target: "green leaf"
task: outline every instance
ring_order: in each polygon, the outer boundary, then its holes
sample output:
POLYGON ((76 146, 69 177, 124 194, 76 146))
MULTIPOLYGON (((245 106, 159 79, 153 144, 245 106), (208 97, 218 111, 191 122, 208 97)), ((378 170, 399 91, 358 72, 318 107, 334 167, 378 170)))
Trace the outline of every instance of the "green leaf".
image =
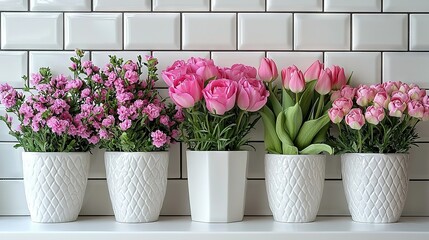
POLYGON ((294 141, 301 127, 303 119, 302 113, 300 105, 297 103, 293 106, 288 108, 285 112, 286 120, 285 118, 285 123, 287 131, 289 134, 291 140, 294 141))
POLYGON ((328 124, 327 124, 317 133, 312 142, 313 143, 321 143, 326 142, 327 138, 327 133, 330 126, 329 122, 328 124))
POLYGON ((283 150, 282 154, 287 155, 297 155, 298 153, 298 148, 294 146, 291 146, 286 144, 282 144, 282 152, 283 150))
POLYGON ((278 137, 283 144, 286 144, 292 146, 294 145, 288 133, 285 129, 284 125, 285 121, 285 112, 281 112, 277 117, 276 122, 276 132, 278 137))
POLYGON ((333 148, 326 144, 311 144, 301 151, 299 152, 302 154, 313 155, 323 153, 321 152, 326 152, 331 155, 333 154, 333 148))
POLYGON ((280 153, 281 151, 281 144, 279 139, 277 136, 275 129, 275 122, 274 115, 270 109, 266 106, 264 106, 259 112, 262 118, 264 126, 265 131, 264 135, 265 149, 271 153, 280 153))
POLYGON ((302 95, 299 102, 300 102, 301 107, 303 116, 306 117, 310 109, 314 94, 314 89, 316 82, 316 80, 313 80, 305 84, 307 85, 305 90, 302 95))
POLYGON ((309 145, 310 145, 313 139, 325 125, 329 123, 330 120, 327 114, 325 114, 320 117, 320 118, 304 122, 295 140, 296 145, 299 149, 303 149, 309 145))
POLYGON ((283 110, 285 110, 290 107, 294 105, 294 101, 289 94, 285 88, 282 88, 282 104, 283 110))
POLYGON ((269 99, 274 111, 274 114, 277 115, 282 111, 282 107, 278 99, 277 100, 277 96, 272 92, 270 92, 269 99))

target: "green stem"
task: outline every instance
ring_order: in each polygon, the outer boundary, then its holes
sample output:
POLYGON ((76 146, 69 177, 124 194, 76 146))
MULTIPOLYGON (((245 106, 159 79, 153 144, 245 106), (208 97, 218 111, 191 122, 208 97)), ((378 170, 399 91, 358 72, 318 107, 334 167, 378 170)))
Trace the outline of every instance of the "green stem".
POLYGON ((356 130, 358 131, 358 152, 361 153, 362 149, 362 135, 360 130, 356 130))
POLYGON ((370 144, 373 144, 373 134, 374 136, 373 131, 373 127, 375 127, 371 124, 370 123, 370 128, 371 142, 370 144))
POLYGON ((342 132, 341 128, 341 124, 339 123, 337 123, 339 134, 339 138, 342 139, 342 135, 341 130, 342 132))
POLYGON ((246 112, 241 110, 239 116, 238 121, 236 127, 235 134, 236 136, 239 132, 241 127, 241 122, 243 117, 245 113, 246 112))
POLYGON ((324 103, 324 95, 321 95, 319 99, 317 108, 316 112, 315 119, 319 118, 321 114, 322 109, 323 111, 324 103))

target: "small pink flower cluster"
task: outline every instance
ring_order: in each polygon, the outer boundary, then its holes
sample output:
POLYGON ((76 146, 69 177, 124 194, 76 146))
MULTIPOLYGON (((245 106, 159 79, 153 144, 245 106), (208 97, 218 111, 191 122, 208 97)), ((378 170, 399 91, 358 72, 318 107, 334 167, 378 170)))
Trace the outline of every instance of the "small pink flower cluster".
POLYGON ((353 129, 360 130, 366 122, 373 125, 378 125, 387 116, 400 118, 404 116, 413 118, 424 121, 429 120, 429 99, 424 89, 420 89, 417 85, 413 84, 408 85, 399 81, 397 82, 387 82, 370 86, 364 85, 354 88, 347 85, 343 87, 332 95, 331 99, 333 102, 332 107, 328 112, 330 118, 333 123, 340 123, 345 118, 345 123, 353 129))
POLYGON ((234 106, 238 106, 242 111, 255 112, 262 108, 267 101, 269 94, 262 81, 256 79, 257 72, 255 68, 240 64, 235 64, 227 68, 223 68, 215 65, 213 60, 193 57, 186 61, 182 60, 175 61, 172 65, 162 72, 162 77, 169 87, 169 95, 176 105, 181 108, 193 108, 199 101, 204 100, 206 108, 213 114, 222 115, 234 108, 234 106))

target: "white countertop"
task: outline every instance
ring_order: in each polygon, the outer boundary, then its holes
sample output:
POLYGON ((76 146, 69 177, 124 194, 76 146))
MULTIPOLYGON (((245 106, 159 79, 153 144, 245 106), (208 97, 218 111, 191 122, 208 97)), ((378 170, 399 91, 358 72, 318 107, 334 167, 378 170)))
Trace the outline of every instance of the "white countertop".
POLYGON ((225 224, 221 223, 210 224, 206 223, 192 222, 189 216, 180 217, 174 216, 162 216, 158 222, 138 224, 126 224, 114 222, 114 216, 81 216, 77 222, 49 224, 32 223, 28 216, 18 217, 2 216, 0 220, 0 240, 69 240, 73 239, 86 240, 193 240, 258 240, 262 239, 277 240, 304 240, 308 239, 315 240, 345 240, 372 240, 401 240, 405 239, 420 240, 429 240, 429 217, 403 217, 398 223, 390 224, 367 224, 353 222, 350 217, 319 217, 314 223, 297 223, 293 224, 274 222, 270 216, 264 217, 245 217, 243 222, 225 224))

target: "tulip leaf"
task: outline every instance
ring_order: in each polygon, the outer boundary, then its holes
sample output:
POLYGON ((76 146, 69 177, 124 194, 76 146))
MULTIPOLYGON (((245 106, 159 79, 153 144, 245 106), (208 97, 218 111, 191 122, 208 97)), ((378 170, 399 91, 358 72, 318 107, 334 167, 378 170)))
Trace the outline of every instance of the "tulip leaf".
POLYGON ((294 146, 293 142, 285 129, 284 125, 285 121, 285 117, 287 110, 286 112, 282 112, 277 116, 276 125, 276 132, 278 137, 284 146, 285 144, 287 145, 294 146))
POLYGON ((330 122, 329 116, 326 113, 319 118, 312 120, 311 120, 304 122, 295 140, 295 143, 298 148, 299 149, 303 149, 309 145, 310 145, 315 136, 317 135, 324 126, 330 122))
POLYGON ((334 152, 332 147, 326 144, 311 144, 304 149, 300 151, 300 154, 314 155, 319 154, 323 152, 327 152, 328 154, 332 155, 334 152))
POLYGON ((270 92, 269 99, 272 106, 273 111, 274 109, 274 113, 276 116, 282 111, 282 107, 276 95, 272 92, 270 92))
POLYGON ((273 153, 281 153, 281 143, 278 137, 277 136, 275 128, 275 117, 271 110, 266 106, 264 106, 259 112, 262 118, 264 126, 265 131, 264 136, 265 147, 268 152, 273 153))
POLYGON ((294 105, 294 101, 285 88, 282 88, 282 104, 283 110, 285 110, 290 107, 294 105))
POLYGON ((291 146, 287 144, 282 144, 282 150, 283 150, 282 154, 285 155, 297 155, 298 153, 298 148, 294 146, 291 146))
POLYGON ((301 127, 303 119, 302 113, 300 105, 297 103, 293 106, 288 108, 285 112, 286 118, 285 123, 287 131, 292 141, 295 140, 296 137, 301 127))
POLYGON ((327 133, 330 126, 329 122, 328 124, 325 125, 316 135, 312 141, 312 143, 321 143, 326 142, 327 138, 327 133))
POLYGON ((300 101, 300 103, 303 116, 306 117, 310 109, 314 94, 314 89, 316 82, 317 81, 313 80, 309 82, 308 82, 305 90, 301 96, 299 103, 300 101))

